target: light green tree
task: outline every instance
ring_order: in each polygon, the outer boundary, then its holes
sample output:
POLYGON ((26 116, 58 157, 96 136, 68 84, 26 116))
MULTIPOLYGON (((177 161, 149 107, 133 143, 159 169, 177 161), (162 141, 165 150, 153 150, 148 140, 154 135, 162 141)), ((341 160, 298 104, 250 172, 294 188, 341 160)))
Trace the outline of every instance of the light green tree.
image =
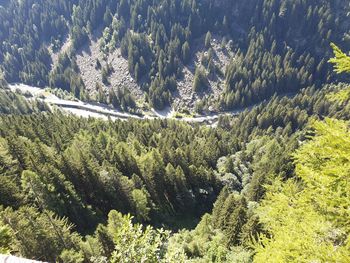
POLYGON ((149 226, 147 226, 144 230, 142 225, 138 224, 132 224, 132 217, 129 215, 124 216, 120 213, 116 211, 110 211, 108 218, 108 225, 107 227, 109 232, 113 238, 115 249, 112 255, 111 262, 127 263, 130 262, 137 262, 158 263, 164 256, 166 251, 165 242, 169 238, 169 233, 160 229, 156 230, 149 226))
POLYGON ((328 119, 324 122, 317 122, 312 125, 317 135, 310 141, 302 146, 295 155, 295 160, 297 179, 292 179, 286 182, 278 180, 269 188, 266 196, 258 210, 259 217, 269 234, 260 236, 260 242, 256 249, 255 262, 349 262, 350 258, 350 228, 348 223, 350 219, 350 212, 348 208, 350 204, 350 187, 349 183, 350 165, 350 133, 347 122, 328 119))
POLYGON ((333 49, 334 55, 335 56, 328 61, 333 64, 334 64, 335 70, 335 72, 339 73, 348 72, 346 73, 350 72, 350 57, 345 54, 338 46, 333 43, 331 45, 333 49))
MULTIPOLYGON (((334 55, 335 56, 328 61, 333 64, 334 64, 335 71, 338 73, 344 73, 342 72, 349 73, 350 71, 350 57, 345 54, 339 47, 332 43, 331 45, 333 49, 334 55)), ((350 88, 346 88, 336 93, 331 93, 328 97, 331 101, 336 102, 344 103, 346 101, 350 98, 350 88)))
POLYGON ((11 244, 11 239, 10 228, 6 226, 2 225, 0 225, 0 254, 6 254, 10 253, 11 249, 10 250, 11 244))
POLYGON ((150 210, 149 205, 149 194, 147 193, 145 189, 139 190, 141 189, 134 189, 132 192, 132 198, 134 203, 134 207, 136 214, 137 219, 140 221, 148 221, 149 219, 149 214, 150 210))
MULTIPOLYGON (((265 198, 258 209, 260 220, 268 234, 262 234, 256 247, 254 262, 350 262, 350 227, 348 223, 350 219, 350 175, 350 137, 349 122, 332 119, 327 119, 323 121, 316 121, 311 126, 316 135, 309 141, 302 145, 300 149, 294 154, 297 178, 291 179, 286 182, 277 180, 269 187, 265 198)), ((350 58, 343 53, 336 45, 332 44, 336 56, 329 61, 335 64, 335 71, 339 73, 344 72, 350 72, 350 58)))

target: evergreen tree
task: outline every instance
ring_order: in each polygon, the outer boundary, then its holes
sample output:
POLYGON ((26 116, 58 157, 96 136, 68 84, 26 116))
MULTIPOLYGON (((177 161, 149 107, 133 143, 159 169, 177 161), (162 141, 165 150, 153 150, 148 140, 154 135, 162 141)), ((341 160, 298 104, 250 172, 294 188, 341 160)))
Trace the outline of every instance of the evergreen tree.
POLYGON ((206 48, 210 48, 211 44, 211 36, 212 38, 210 31, 208 31, 205 37, 205 46, 206 48))
POLYGON ((195 72, 194 79, 193 90, 196 92, 200 92, 204 91, 209 88, 209 84, 210 85, 207 79, 206 75, 202 69, 198 67, 195 72))
POLYGON ((185 65, 186 64, 189 62, 190 56, 190 47, 188 42, 186 41, 182 46, 182 59, 185 65))

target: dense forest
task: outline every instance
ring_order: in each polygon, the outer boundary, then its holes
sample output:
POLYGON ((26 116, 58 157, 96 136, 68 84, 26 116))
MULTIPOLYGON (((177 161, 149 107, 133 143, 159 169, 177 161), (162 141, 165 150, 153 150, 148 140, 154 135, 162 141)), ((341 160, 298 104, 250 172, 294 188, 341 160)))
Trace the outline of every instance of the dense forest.
MULTIPOLYGON (((348 124, 350 110, 348 84, 326 85, 320 91, 311 86, 292 98, 275 96, 271 101, 246 111, 236 117, 222 116, 217 128, 195 124, 191 125, 173 120, 149 120, 107 121, 79 118, 51 110, 35 101, 23 102, 23 98, 8 91, 3 80, 2 87, 0 141, 0 212, 0 251, 51 262, 249 262, 308 262, 315 260, 330 262, 345 262, 349 261, 348 196, 349 131, 348 124)), ((336 57, 331 61, 336 63, 338 72, 349 71, 350 59, 334 45, 336 57)))
POLYGON ((169 263, 330 262, 350 263, 350 189, 349 185, 350 159, 350 91, 348 78, 350 74, 350 57, 332 42, 349 47, 349 4, 344 0, 281 0, 202 0, 119 0, 55 0, 0 0, 0 253, 48 262, 86 263, 121 262, 169 263), (29 94, 11 90, 9 83, 17 82, 63 90, 82 100, 96 100, 124 110, 135 110, 138 103, 126 87, 113 89, 109 79, 115 70, 107 61, 91 61, 101 74, 103 84, 96 85, 97 97, 93 98, 84 83, 77 61, 77 55, 90 42, 97 31, 103 31, 98 45, 107 58, 117 48, 128 62, 128 71, 146 93, 146 99, 153 108, 161 109, 172 103, 185 67, 191 63, 196 43, 202 41, 207 55, 194 70, 193 91, 200 94, 209 93, 212 79, 219 76, 225 79, 225 88, 218 98, 204 96, 197 106, 198 112, 205 112, 211 107, 221 111, 247 107, 235 115, 221 114, 215 126, 183 121, 174 118, 111 120, 78 117, 29 94), (223 73, 214 62, 215 52, 213 38, 219 35, 223 38, 222 49, 235 54, 223 73), (53 62, 52 52, 62 49, 68 39, 73 44, 53 62))
MULTIPOLYGON (((318 88, 333 79, 332 71, 326 62, 331 53, 329 42, 349 44, 350 39, 348 31, 349 19, 347 15, 350 8, 346 0, 327 1, 321 0, 305 1, 247 0, 249 1, 215 0, 164 0, 160 1, 142 0, 88 0, 26 1, 8 0, 0 2, 0 65, 8 82, 19 82, 40 86, 49 86, 70 91, 76 96, 84 100, 92 99, 80 75, 76 60, 76 55, 82 47, 88 44, 94 32, 103 31, 100 41, 100 48, 107 56, 115 49, 120 49, 122 56, 127 59, 129 72, 146 93, 146 101, 154 108, 161 109, 170 104, 177 89, 177 83, 182 77, 182 70, 193 58, 193 51, 200 37, 205 36, 204 42, 207 53, 201 60, 201 64, 196 66, 193 84, 193 88, 196 93, 211 93, 208 79, 219 75, 225 79, 225 87, 219 97, 211 99, 206 96, 200 103, 199 112, 211 106, 214 110, 220 111, 252 105, 274 95, 294 92, 313 85, 318 88), (223 52, 233 51, 234 55, 225 68, 218 68, 214 61, 216 54, 211 45, 212 35, 221 36, 223 52), (58 62, 54 66, 50 53, 61 48, 68 35, 71 42, 71 48, 60 55, 58 62)), ((110 74, 114 71, 108 62, 102 64, 98 59, 95 66, 101 70, 102 82, 108 86, 110 74)), ((96 83, 97 91, 104 94, 95 99, 99 101, 109 101, 110 91, 101 91, 100 83, 96 83)), ((121 86, 121 90, 129 88, 121 86)))

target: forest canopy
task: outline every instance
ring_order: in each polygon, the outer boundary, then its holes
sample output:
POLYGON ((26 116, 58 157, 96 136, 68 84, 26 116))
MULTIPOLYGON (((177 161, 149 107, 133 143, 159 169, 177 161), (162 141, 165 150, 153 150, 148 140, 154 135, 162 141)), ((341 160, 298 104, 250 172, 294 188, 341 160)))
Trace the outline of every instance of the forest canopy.
MULTIPOLYGON (((151 0, 96 0, 20 1, 0 1, 0 145, 0 253, 49 262, 144 262, 148 263, 259 262, 350 262, 349 200, 350 144, 350 91, 348 77, 350 73, 350 58, 336 43, 349 44, 347 12, 349 8, 345 0, 333 1, 249 0, 245 1, 151 0), (193 84, 185 88, 204 97, 197 105, 200 111, 244 108, 232 114, 222 114, 213 125, 187 122, 171 118, 118 120, 79 117, 47 104, 42 99, 8 88, 15 82, 64 90, 81 99, 91 100, 77 61, 77 55, 91 41, 98 30, 103 31, 98 45, 106 58, 117 49, 127 62, 127 71, 146 94, 145 99, 155 109, 163 109, 173 102, 184 68, 193 72, 193 84), (221 52, 232 52, 235 56, 227 65, 225 72, 219 70, 214 62, 217 36, 228 38, 221 45, 221 52), (213 79, 221 77, 225 84, 220 96, 208 98, 205 94, 213 90, 213 79), (206 54, 196 68, 191 63, 199 40, 206 54), (51 53, 64 47, 68 38, 72 46, 55 58, 51 53)), ((103 59, 89 62, 100 73, 102 82, 95 85, 97 103, 108 103, 121 110, 134 110, 139 104, 128 87, 112 89, 111 77, 117 69, 103 59)))
POLYGON ((130 75, 146 94, 145 99, 152 108, 161 109, 173 103, 179 88, 179 84, 183 80, 184 68, 194 61, 199 39, 209 54, 193 69, 204 67, 203 74, 196 74, 193 92, 201 98, 206 109, 210 106, 218 111, 233 109, 248 106, 272 97, 275 93, 280 94, 296 92, 313 84, 318 88, 334 79, 331 68, 327 65, 327 59, 331 54, 329 42, 348 44, 350 39, 347 31, 348 15, 348 6, 346 0, 334 1, 297 1, 285 0, 281 1, 261 0, 236 1, 192 0, 170 1, 130 0, 112 1, 108 0, 40 1, 27 0, 21 1, 11 0, 0 3, 0 36, 3 40, 0 44, 0 65, 8 83, 19 82, 42 87, 47 86, 67 90, 83 100, 100 100, 92 95, 94 87, 88 86, 83 80, 76 56, 88 47, 91 40, 101 33, 99 45, 106 62, 97 60, 97 68, 102 76, 102 84, 106 86, 105 97, 110 96, 108 90, 113 89, 109 78, 113 71, 108 58, 117 48, 127 62, 130 75), (215 60, 219 51, 213 48, 210 42, 213 38, 222 39, 221 52, 233 54, 227 62, 225 67, 219 67, 215 60), (223 80, 220 96, 210 97, 216 84, 215 77, 223 80), (210 75, 211 83, 203 81, 203 75, 210 75), (64 48, 67 41, 72 44, 70 49, 64 48), (58 60, 52 54, 56 52, 61 55, 58 60))

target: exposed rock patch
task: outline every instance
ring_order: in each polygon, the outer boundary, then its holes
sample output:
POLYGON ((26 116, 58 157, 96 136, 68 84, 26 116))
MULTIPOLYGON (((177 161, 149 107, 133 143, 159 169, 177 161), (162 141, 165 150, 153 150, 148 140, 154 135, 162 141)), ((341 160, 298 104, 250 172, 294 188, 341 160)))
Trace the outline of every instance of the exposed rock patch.
POLYGON ((222 44, 223 38, 215 35, 211 39, 212 60, 216 68, 220 69, 222 74, 215 74, 209 75, 208 69, 201 65, 202 57, 208 56, 209 50, 204 44, 204 36, 197 40, 192 47, 192 55, 190 61, 183 69, 183 77, 179 79, 177 85, 178 91, 174 95, 173 107, 177 110, 187 108, 192 110, 196 102, 204 97, 211 95, 213 98, 217 98, 224 91, 225 83, 224 75, 226 68, 234 57, 234 53, 230 49, 229 44, 225 43, 222 44), (201 66, 207 74, 210 85, 209 89, 205 92, 197 93, 193 91, 194 77, 196 68, 201 66))
POLYGON ((86 88, 90 94, 94 94, 96 91, 96 83, 101 85, 107 94, 110 88, 116 89, 128 89, 133 96, 137 99, 141 99, 144 94, 140 87, 130 74, 128 68, 128 61, 122 57, 120 49, 118 48, 108 55, 104 55, 100 50, 98 36, 94 39, 92 39, 89 46, 87 45, 78 52, 76 56, 77 58, 77 64, 79 68, 86 88), (102 79, 102 70, 96 66, 97 58, 100 62, 102 68, 106 67, 107 63, 114 69, 108 79, 110 84, 108 85, 103 84, 102 79))
POLYGON ((67 36, 64 42, 59 51, 54 52, 51 45, 48 49, 50 53, 52 62, 52 68, 53 68, 57 65, 58 61, 59 55, 69 51, 69 50, 71 47, 71 40, 69 36, 67 36))

